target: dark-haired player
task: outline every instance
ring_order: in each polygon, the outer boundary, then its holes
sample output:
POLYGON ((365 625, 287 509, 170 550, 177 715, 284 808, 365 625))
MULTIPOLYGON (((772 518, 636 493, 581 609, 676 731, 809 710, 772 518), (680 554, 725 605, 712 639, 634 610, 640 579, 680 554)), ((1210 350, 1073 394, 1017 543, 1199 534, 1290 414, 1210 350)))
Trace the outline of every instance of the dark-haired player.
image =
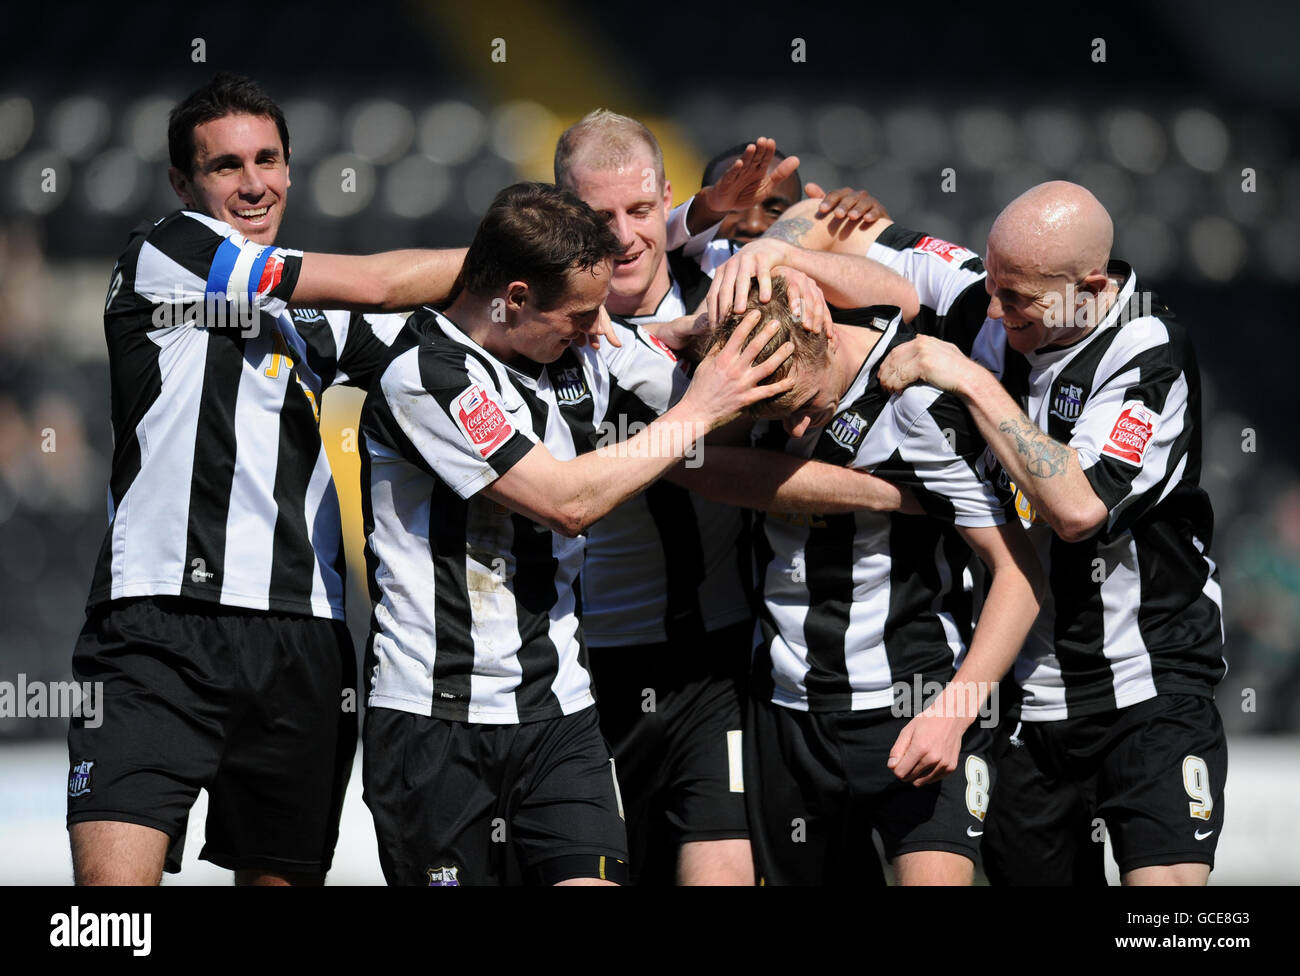
POLYGON ((252 80, 222 73, 174 108, 169 124, 170 180, 184 208, 135 229, 112 274, 103 321, 109 354, 114 450, 109 493, 110 523, 92 580, 86 621, 72 658, 77 680, 104 682, 105 720, 96 730, 75 719, 70 729, 68 821, 76 882, 83 884, 151 884, 179 866, 189 810, 202 787, 211 797, 203 858, 235 871, 239 883, 319 883, 330 865, 356 732, 346 693, 355 683, 355 659, 344 621, 344 562, 338 503, 319 429, 320 397, 333 383, 367 384, 387 357, 402 320, 315 309, 389 310, 407 308, 447 295, 463 251, 405 251, 358 258, 309 253, 274 246, 290 186, 288 128, 281 109, 252 80))
POLYGON ((575 196, 551 185, 517 184, 500 192, 474 235, 453 302, 444 313, 426 309, 411 317, 421 343, 393 359, 363 408, 368 556, 375 607, 368 660, 371 689, 365 727, 365 797, 375 819, 385 877, 393 884, 620 883, 627 879, 627 850, 614 766, 597 721, 574 593, 588 527, 667 472, 709 431, 764 395, 757 384, 780 365, 781 353, 761 368, 749 363, 770 335, 738 330, 734 341, 699 367, 689 387, 669 355, 633 338, 597 351, 575 342, 596 330, 616 261, 626 250, 605 220, 575 196), (662 414, 617 448, 589 450, 617 391, 662 414))

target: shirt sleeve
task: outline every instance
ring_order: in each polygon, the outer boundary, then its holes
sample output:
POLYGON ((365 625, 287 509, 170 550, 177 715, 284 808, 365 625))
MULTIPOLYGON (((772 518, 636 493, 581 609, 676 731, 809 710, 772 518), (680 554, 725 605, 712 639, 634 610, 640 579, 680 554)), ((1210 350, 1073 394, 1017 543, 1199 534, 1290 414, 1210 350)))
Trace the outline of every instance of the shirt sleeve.
POLYGON ((615 327, 623 346, 617 347, 605 341, 597 351, 609 372, 611 393, 605 415, 606 419, 626 416, 629 421, 638 420, 648 422, 665 412, 679 400, 689 386, 689 379, 676 356, 666 344, 639 326, 633 329, 616 322, 615 327))
POLYGON ((1167 346, 1150 350, 1134 358, 1087 398, 1068 444, 1077 451, 1080 464, 1091 486, 1110 512, 1105 532, 1110 536, 1123 531, 1166 496, 1181 479, 1193 437, 1194 416, 1189 413, 1188 384, 1184 371, 1167 357, 1167 346))
POLYGON ((892 224, 885 229, 868 250, 867 256, 883 264, 906 278, 916 290, 922 310, 915 324, 917 331, 953 342, 969 354, 974 340, 986 317, 988 302, 983 283, 985 275, 982 262, 976 253, 962 246, 892 224))
POLYGON ((670 213, 668 221, 668 235, 665 249, 669 251, 682 247, 684 255, 693 257, 701 253, 715 236, 721 224, 721 220, 698 234, 691 235, 687 226, 687 218, 694 199, 693 195, 690 199, 674 208, 670 213))
POLYGON ((1004 524, 1007 516, 993 489, 980 475, 980 463, 985 445, 967 411, 955 397, 926 386, 910 387, 897 397, 886 422, 893 424, 897 446, 891 456, 870 470, 876 474, 911 490, 928 515, 961 527, 984 527, 1004 524))
MULTIPOLYGON (((210 305, 217 303, 279 315, 287 306, 301 271, 302 252, 250 242, 227 224, 202 214, 184 211, 164 219, 150 232, 141 248, 137 262, 134 286, 137 295, 157 305, 210 305)), ((172 317, 171 325, 181 325, 190 318, 184 314, 172 317)))
POLYGON ((521 398, 514 412, 488 372, 476 359, 467 364, 462 353, 426 347, 403 354, 384 374, 380 386, 393 420, 425 466, 462 498, 470 498, 508 471, 531 450, 537 441, 526 419, 527 409, 521 398))

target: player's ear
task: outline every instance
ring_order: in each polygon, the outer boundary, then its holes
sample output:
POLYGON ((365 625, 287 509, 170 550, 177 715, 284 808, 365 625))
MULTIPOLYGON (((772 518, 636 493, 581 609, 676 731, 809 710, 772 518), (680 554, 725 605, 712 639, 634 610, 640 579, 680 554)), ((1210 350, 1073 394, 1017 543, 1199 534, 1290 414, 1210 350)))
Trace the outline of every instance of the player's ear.
POLYGON ((1094 295, 1099 294, 1106 289, 1109 283, 1109 277, 1104 269, 1097 269, 1087 275, 1081 283, 1080 288, 1094 295))
POLYGON ((663 204, 666 216, 672 210, 672 193, 671 182, 665 177, 664 183, 663 204))
POLYGON ((291 185, 290 172, 289 166, 291 155, 291 149, 286 148, 285 162, 286 172, 286 180, 285 184, 287 190, 291 185))
POLYGON ((192 209, 194 205, 190 178, 173 165, 168 171, 169 182, 174 192, 185 206, 192 209))
POLYGON ((518 312, 526 306, 530 297, 528 284, 520 280, 510 282, 506 287, 505 307, 512 312, 518 312))

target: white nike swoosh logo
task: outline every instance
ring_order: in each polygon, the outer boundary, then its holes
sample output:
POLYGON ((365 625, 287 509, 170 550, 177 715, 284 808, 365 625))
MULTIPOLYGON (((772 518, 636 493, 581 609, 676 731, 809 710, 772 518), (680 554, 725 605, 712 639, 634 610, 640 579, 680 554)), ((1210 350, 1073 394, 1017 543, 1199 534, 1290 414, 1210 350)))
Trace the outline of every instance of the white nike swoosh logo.
POLYGON ((1202 834, 1199 830, 1194 833, 1194 838, 1198 840, 1203 840, 1207 838, 1215 832, 1215 829, 1212 829, 1202 834))
POLYGON ((984 832, 983 830, 979 831, 974 831, 971 827, 967 826, 967 832, 968 836, 972 837, 981 836, 984 832))

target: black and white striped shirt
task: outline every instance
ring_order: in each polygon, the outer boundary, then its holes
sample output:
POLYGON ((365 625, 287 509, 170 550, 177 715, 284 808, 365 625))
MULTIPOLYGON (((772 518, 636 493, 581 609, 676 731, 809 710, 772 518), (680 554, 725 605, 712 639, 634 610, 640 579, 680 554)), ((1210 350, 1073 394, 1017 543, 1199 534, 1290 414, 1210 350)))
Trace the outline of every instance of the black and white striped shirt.
POLYGON ((960 400, 931 386, 915 385, 893 398, 880 387, 875 370, 889 350, 915 335, 892 307, 886 313, 889 323, 840 402, 842 406, 827 427, 811 429, 798 439, 788 438, 778 424, 759 425, 757 444, 798 456, 872 472, 911 489, 928 514, 920 516, 865 511, 828 515, 762 515, 754 544, 763 600, 754 670, 759 689, 777 704, 800 710, 835 711, 882 708, 893 705, 897 683, 948 681, 970 638, 972 607, 966 569, 972 552, 954 528, 1001 525, 1006 519, 992 487, 982 480, 978 464, 985 446, 960 400))
POLYGON ((338 502, 327 457, 318 435, 321 392, 336 381, 364 385, 377 373, 402 325, 402 317, 287 309, 300 269, 302 252, 251 243, 228 225, 202 214, 180 211, 136 229, 113 272, 104 318, 109 353, 114 450, 109 496, 109 528, 95 569, 89 603, 148 595, 180 595, 223 605, 344 619, 343 552, 338 502))
MULTIPOLYGON (((594 524, 589 531, 586 562, 581 579, 583 628, 592 647, 639 645, 695 637, 749 619, 752 615, 745 522, 742 510, 705 499, 662 479, 594 524)), ((620 323, 636 328, 641 342, 663 347, 638 327, 646 323, 666 321, 691 313, 706 294, 712 274, 736 249, 729 241, 696 242, 698 252, 688 258, 683 251, 670 252, 671 285, 655 311, 642 316, 618 318, 620 323)), ((652 405, 639 398, 621 396, 623 379, 614 371, 608 429, 620 432, 651 421, 670 404, 652 405)))
POLYGON ((593 704, 573 585, 583 565, 584 537, 568 539, 480 494, 540 442, 560 461, 596 446, 611 401, 611 374, 620 376, 627 397, 645 397, 648 411, 678 399, 688 380, 667 356, 622 330, 623 347, 568 348, 557 361, 528 373, 499 362, 440 313, 428 309, 414 313, 409 327, 420 334, 420 345, 395 356, 363 407, 363 476, 368 566, 374 611, 367 665, 372 684, 369 704, 451 720, 500 724, 525 723, 569 714, 593 704))
POLYGON ((984 285, 985 271, 980 257, 967 248, 892 223, 883 230, 867 251, 867 256, 890 268, 908 280, 916 288, 921 310, 911 323, 916 333, 934 336, 953 343, 969 355, 973 342, 986 317, 988 298, 984 285))
POLYGON ((987 321, 976 340, 973 357, 996 374, 1033 422, 1053 438, 1074 448, 1091 486, 1110 512, 1100 532, 1078 543, 1065 543, 1043 522, 989 452, 988 460, 999 490, 1026 525, 1048 575, 1050 589, 1015 670, 1024 694, 1022 717, 1028 721, 1055 721, 1125 707, 1165 693, 1209 694, 1226 671, 1219 573, 1209 551, 1214 521, 1209 499, 1199 484, 1201 460, 1201 395, 1198 364, 1185 329, 1150 292, 1142 292, 1129 266, 1115 260, 1107 270, 1122 286, 1115 304, 1099 326, 1074 345, 1022 355, 1009 348, 1001 321, 987 321))

